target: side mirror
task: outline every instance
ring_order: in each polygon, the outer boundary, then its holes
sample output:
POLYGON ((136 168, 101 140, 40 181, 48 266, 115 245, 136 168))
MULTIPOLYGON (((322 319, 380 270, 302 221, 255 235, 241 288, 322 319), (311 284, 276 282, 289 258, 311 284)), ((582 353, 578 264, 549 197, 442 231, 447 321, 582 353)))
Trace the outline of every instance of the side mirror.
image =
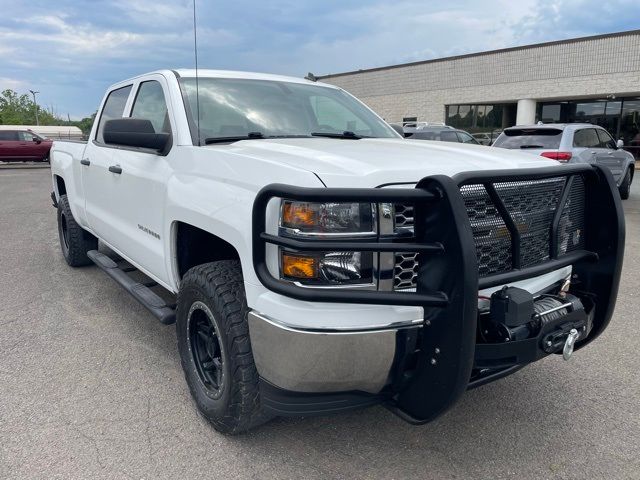
POLYGON ((616 143, 616 147, 620 149, 620 148, 624 147, 624 141, 622 139, 618 139, 616 143))
POLYGON ((35 137, 31 140, 37 144, 41 144, 42 140, 39 138, 35 137))
POLYGON ((165 153, 170 145, 171 137, 169 133, 156 133, 151 121, 146 119, 125 118, 106 120, 104 127, 103 134, 104 142, 107 144, 152 149, 157 151, 161 154, 165 153))

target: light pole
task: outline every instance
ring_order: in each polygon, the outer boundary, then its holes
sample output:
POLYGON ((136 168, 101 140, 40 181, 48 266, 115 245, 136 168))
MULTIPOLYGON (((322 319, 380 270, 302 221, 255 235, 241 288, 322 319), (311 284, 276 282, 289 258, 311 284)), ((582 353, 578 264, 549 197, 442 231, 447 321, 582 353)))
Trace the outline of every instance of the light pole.
POLYGON ((30 92, 33 96, 35 112, 36 121, 36 125, 39 126, 38 112, 38 108, 36 100, 36 94, 40 93, 39 91, 29 90, 30 92))

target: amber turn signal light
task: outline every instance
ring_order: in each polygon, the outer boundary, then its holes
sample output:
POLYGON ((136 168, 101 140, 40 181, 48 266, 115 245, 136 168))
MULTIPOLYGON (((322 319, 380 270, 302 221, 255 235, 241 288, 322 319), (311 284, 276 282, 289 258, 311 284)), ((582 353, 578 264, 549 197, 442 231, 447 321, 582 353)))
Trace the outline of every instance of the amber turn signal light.
POLYGON ((308 227, 315 226, 317 222, 317 211, 313 209, 309 203, 287 201, 283 203, 282 220, 283 226, 291 228, 302 227, 308 227))
POLYGON ((304 279, 315 279, 318 275, 318 261, 316 258, 298 255, 285 252, 282 252, 282 272, 285 277, 304 279))

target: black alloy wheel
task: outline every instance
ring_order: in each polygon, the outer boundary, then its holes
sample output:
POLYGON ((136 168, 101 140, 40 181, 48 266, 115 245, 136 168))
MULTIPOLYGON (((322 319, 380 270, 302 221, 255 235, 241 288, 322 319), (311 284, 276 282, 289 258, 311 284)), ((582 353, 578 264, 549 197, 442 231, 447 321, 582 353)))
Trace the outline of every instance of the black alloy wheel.
POLYGON ((191 352, 198 376, 211 398, 217 399, 222 395, 225 386, 224 361, 224 354, 223 345, 220 341, 217 327, 212 313, 204 302, 197 301, 192 304, 188 314, 188 333, 191 352))

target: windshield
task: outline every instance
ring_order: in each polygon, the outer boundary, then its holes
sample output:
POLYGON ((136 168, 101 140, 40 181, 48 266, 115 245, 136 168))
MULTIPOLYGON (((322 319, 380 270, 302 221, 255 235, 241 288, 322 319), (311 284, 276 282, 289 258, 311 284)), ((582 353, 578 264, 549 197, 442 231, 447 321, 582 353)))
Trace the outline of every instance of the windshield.
POLYGON ((508 149, 559 149, 562 135, 562 130, 553 128, 528 128, 526 129, 509 129, 504 131, 496 140, 493 146, 508 149))
POLYGON ((198 108, 196 98, 199 97, 200 143, 204 144, 206 140, 227 137, 247 137, 258 138, 281 137, 310 137, 325 134, 333 134, 340 139, 345 132, 352 132, 357 137, 398 138, 394 130, 361 103, 341 90, 322 86, 263 80, 213 78, 198 78, 198 95, 196 95, 196 78, 181 78, 180 82, 189 104, 190 123, 193 127, 192 135, 197 143, 198 108))

